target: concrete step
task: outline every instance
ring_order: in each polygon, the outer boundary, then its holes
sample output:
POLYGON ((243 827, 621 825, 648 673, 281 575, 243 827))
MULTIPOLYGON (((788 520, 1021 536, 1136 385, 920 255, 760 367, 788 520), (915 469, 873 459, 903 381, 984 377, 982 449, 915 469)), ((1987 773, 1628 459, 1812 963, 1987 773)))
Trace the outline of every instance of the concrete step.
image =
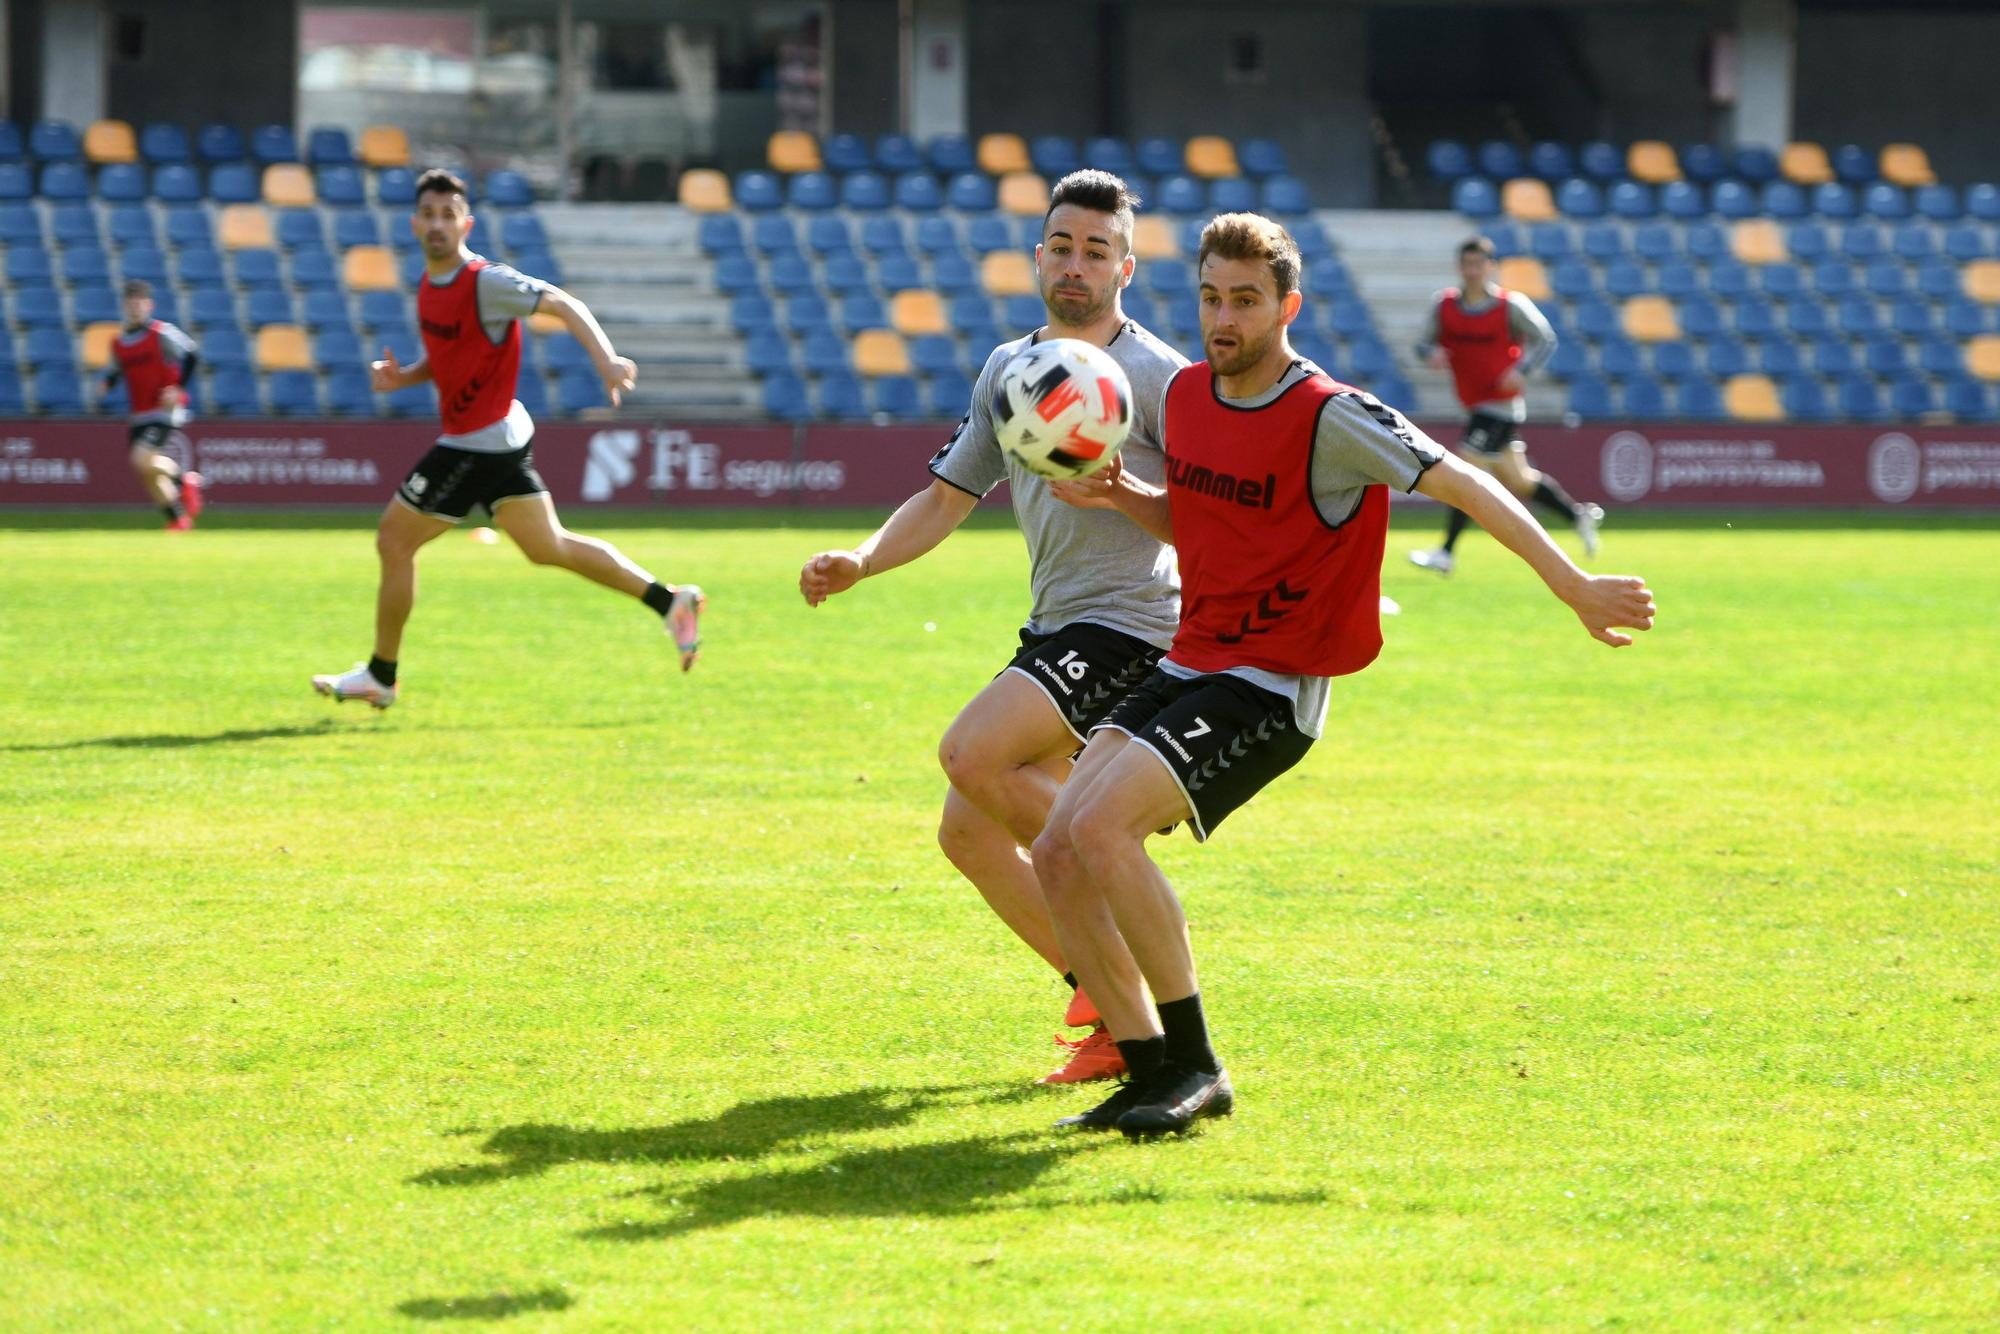
POLYGON ((537 211, 560 257, 572 246, 606 245, 697 253, 698 227, 694 216, 677 205, 647 204, 539 204, 537 211))

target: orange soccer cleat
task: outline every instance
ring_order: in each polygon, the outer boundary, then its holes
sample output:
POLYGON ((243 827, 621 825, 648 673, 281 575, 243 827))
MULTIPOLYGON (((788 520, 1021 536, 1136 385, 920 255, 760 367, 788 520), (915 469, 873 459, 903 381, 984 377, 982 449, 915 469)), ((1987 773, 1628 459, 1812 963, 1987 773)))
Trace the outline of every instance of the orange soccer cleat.
POLYGON ((1054 1040, 1071 1054, 1063 1067, 1037 1081, 1042 1084, 1064 1084, 1097 1081, 1123 1076, 1126 1069, 1124 1059, 1104 1026, 1100 1023, 1084 1039, 1073 1041, 1059 1037, 1054 1040))
POLYGON ((1102 1026, 1102 1019, 1094 1004, 1082 989, 1078 988, 1074 991, 1066 1011, 1064 1022, 1066 1026, 1074 1028, 1090 1028, 1102 1026))

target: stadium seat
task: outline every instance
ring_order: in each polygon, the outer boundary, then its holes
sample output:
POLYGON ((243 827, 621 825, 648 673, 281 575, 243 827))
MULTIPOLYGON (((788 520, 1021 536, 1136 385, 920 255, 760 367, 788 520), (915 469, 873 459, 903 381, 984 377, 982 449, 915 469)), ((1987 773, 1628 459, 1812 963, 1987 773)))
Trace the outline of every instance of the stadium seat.
POLYGON ((1173 227, 1156 214, 1143 214, 1134 221, 1133 254, 1142 261, 1176 258, 1181 252, 1173 227))
POLYGON ((1082 164, 1075 141, 1063 135, 1037 135, 1028 145, 1030 168, 1050 179, 1058 179, 1078 169, 1082 164))
POLYGON ((1892 221, 1898 221, 1908 217, 1912 211, 1909 196, 1906 191, 1897 186, 1881 182, 1877 182, 1865 187, 1861 202, 1861 211, 1867 216, 1892 221))
POLYGON ((1857 294, 1842 297, 1838 305, 1836 318, 1838 330, 1851 337, 1867 336, 1880 332, 1883 326, 1877 306, 1871 298, 1857 294))
POLYGON ((141 156, 148 162, 156 164, 177 164, 189 162, 192 157, 191 145, 184 130, 178 125, 157 122, 145 125, 139 133, 139 148, 141 156))
POLYGON ((246 369, 218 369, 209 378, 208 408, 214 414, 228 416, 254 416, 263 410, 256 377, 246 369))
POLYGON ((1785 244, 1788 254, 1800 260, 1815 261, 1825 258, 1832 250, 1828 232, 1822 225, 1810 222, 1795 223, 1786 233, 1785 244))
POLYGON ((1943 222, 1956 222, 1963 213, 1957 190, 1949 185, 1932 184, 1918 187, 1914 194, 1914 208, 1919 215, 1932 221, 1943 222))
POLYGON ((353 210, 334 213, 333 241, 336 246, 344 250, 362 245, 379 246, 383 243, 382 229, 377 215, 368 210, 353 210))
POLYGON ((1730 418, 1742 421, 1772 422, 1783 420, 1785 413, 1779 401, 1776 385, 1765 376, 1757 374, 1740 374, 1729 377, 1724 387, 1724 408, 1730 418))
MULTIPOLYGON (((1008 338, 1035 328, 1043 323, 1045 318, 1045 309, 1038 295, 1019 294, 1004 299, 1001 304, 1003 325, 1008 331, 1008 338)), ((1185 299, 1191 303, 1194 299, 1190 296, 1185 299)))
POLYGON ((1627 156, 1627 173, 1639 182, 1657 185, 1680 180, 1682 172, 1672 145, 1656 140, 1641 140, 1631 144, 1627 156))
POLYGON ((1644 357, 1638 345, 1630 339, 1620 334, 1603 340, 1598 349, 1598 370, 1619 383, 1642 372, 1644 365, 1644 357))
MULTIPOLYGON (((821 257, 852 253, 855 249, 853 232, 847 220, 840 215, 824 214, 808 219, 804 248, 821 257)), ((703 235, 704 249, 741 249, 740 229, 735 218, 727 215, 712 215, 704 219, 703 235)), ((758 219, 760 225, 766 220, 758 219)))
POLYGON ((81 364, 88 370, 102 370, 110 363, 112 352, 112 345, 121 332, 122 326, 115 320, 89 323, 81 332, 81 364))
POLYGON ((1983 384, 1969 377, 1948 381, 1945 388, 1945 410, 1960 421, 1971 421, 1983 419, 1991 413, 1991 396, 1983 384))
POLYGON ((1025 142, 1019 135, 1008 133, 991 133, 980 137, 977 147, 977 163, 980 170, 991 176, 1003 177, 1013 173, 1032 172, 1032 162, 1025 142))
POLYGON ((1048 209, 1049 189, 1043 178, 1031 172, 1017 172, 1005 176, 1000 180, 998 202, 1003 213, 1018 217, 1042 218, 1048 209))
POLYGON ((832 209, 839 201, 839 191, 834 177, 824 171, 806 171, 790 176, 786 183, 786 201, 789 208, 800 211, 821 211, 832 209))
POLYGON ((884 292, 893 295, 902 291, 924 289, 928 285, 919 263, 906 252, 883 254, 876 262, 876 283, 884 292))
POLYGON ((910 359, 907 345, 901 335, 886 329, 868 329, 854 337, 852 347, 852 364, 855 371, 866 376, 893 375, 907 375, 910 370, 910 359))
POLYGON ((260 289, 249 290, 243 301, 243 322, 248 329, 256 330, 279 324, 295 324, 298 318, 291 296, 281 289, 260 289))
POLYGON ((1978 379, 1989 382, 2000 381, 2000 334, 1983 334, 1969 340, 1965 349, 1965 362, 1967 370, 1978 379))
POLYGON ((1752 292, 1754 288, 1749 267, 1732 257, 1711 260, 1708 269, 1708 288, 1716 295, 1731 297, 1742 297, 1752 292))
POLYGON ((343 282, 350 291, 363 292, 396 289, 399 285, 393 254, 380 247, 358 246, 347 250, 343 260, 343 282))
POLYGON ((360 171, 352 166, 329 166, 318 168, 314 177, 314 188, 320 203, 341 208, 361 206, 367 202, 366 186, 360 171))
POLYGON ((284 279, 278 256, 274 249, 251 248, 232 252, 231 263, 233 281, 239 289, 282 286, 284 279))
POLYGON ((1774 221, 1767 218, 1755 218, 1736 222, 1730 230, 1731 253, 1744 264, 1763 265, 1778 263, 1788 258, 1784 237, 1774 221))
POLYGON ((298 163, 299 155, 296 138, 289 127, 279 124, 266 124, 253 131, 250 141, 250 154, 256 163, 267 166, 276 163, 298 163))
POLYGON ((1586 225, 1582 231, 1581 250, 1584 255, 1594 261, 1602 263, 1617 259, 1628 258, 1623 230, 1615 224, 1599 222, 1586 225))
POLYGON ((38 122, 30 128, 27 145, 29 155, 41 162, 75 162, 83 157, 83 142, 74 126, 64 121, 50 119, 38 122))
POLYGON ((783 184, 777 175, 768 171, 754 170, 740 173, 735 179, 733 197, 737 207, 749 212, 764 212, 783 206, 783 184))
POLYGON ((257 330, 253 364, 262 371, 287 370, 310 370, 316 364, 303 327, 287 324, 272 324, 257 330))
POLYGON ((1799 344, 1787 339, 1774 339, 1753 345, 1753 358, 1756 370, 1765 375, 1779 380, 1800 374, 1804 366, 1803 354, 1799 344))
POLYGON ((1803 186, 1816 186, 1834 181, 1836 176, 1824 146, 1814 142, 1797 141, 1786 145, 1779 156, 1779 171, 1786 179, 1803 186))
POLYGON ((154 197, 167 204, 196 204, 206 196, 198 172, 191 166, 175 164, 158 167, 154 172, 151 188, 154 197))
POLYGON ((1490 181, 1480 177, 1468 176, 1459 179, 1453 186, 1451 205, 1453 209, 1472 218, 1482 220, 1497 217, 1501 211, 1499 194, 1490 181))
POLYGON ((1208 208, 1214 214, 1255 211, 1259 206, 1258 189, 1256 183, 1243 176, 1212 179, 1209 189, 1208 208))
POLYGON ((1549 182, 1561 181, 1575 176, 1576 168, 1574 156, 1567 145, 1553 141, 1544 140, 1531 144, 1527 157, 1527 169, 1529 173, 1549 182))
POLYGON ((83 200, 89 196, 90 181, 87 169, 80 162, 59 161, 46 164, 41 170, 37 192, 47 200, 83 200))
POLYGON ((888 375, 879 378, 873 383, 875 411, 898 420, 918 420, 926 414, 918 382, 910 375, 888 375))
POLYGON ((1849 187, 1839 183, 1830 182, 1814 187, 1811 197, 1812 211, 1819 216, 1840 220, 1847 220, 1859 216, 1859 207, 1854 191, 1849 187))
POLYGON ((925 155, 931 168, 948 176, 979 171, 979 167, 973 143, 967 136, 960 134, 948 134, 935 137, 926 146, 925 155))
POLYGON ((1836 178, 1851 185, 1864 186, 1875 180, 1877 169, 1875 157, 1858 145, 1848 144, 1836 148, 1830 156, 1836 178))
POLYGON ((1455 140, 1435 140, 1429 146, 1426 153, 1426 168, 1432 176, 1443 181, 1452 182, 1473 174, 1476 169, 1470 152, 1463 143, 1455 140))
POLYGON ((1659 208, 1667 216, 1684 220, 1695 220, 1706 216, 1711 211, 1700 187, 1685 181, 1675 181, 1661 185, 1659 193, 1659 208))
POLYGON ((1626 177, 1627 156, 1611 143, 1599 140, 1585 143, 1580 149, 1578 155, 1578 165, 1584 174, 1605 184, 1626 177))
POLYGON ((840 181, 840 205, 854 212, 879 212, 890 207, 891 199, 889 183, 881 174, 871 171, 850 173, 840 181))
POLYGON ((321 289, 307 292, 303 299, 301 315, 304 326, 316 332, 339 331, 351 331, 352 326, 345 294, 338 290, 321 289))
POLYGON ((1733 221, 1756 217, 1760 209, 1756 196, 1746 184, 1733 180, 1722 180, 1714 183, 1709 200, 1709 209, 1722 217, 1733 221))
POLYGON ((65 365, 47 366, 35 372, 33 379, 33 391, 39 413, 53 415, 77 415, 85 411, 86 406, 79 381, 73 367, 65 365))
POLYGON ((1917 289, 1927 298, 1934 301, 1946 302, 1961 294, 1959 264, 1947 258, 1932 258, 1921 262, 1918 268, 1917 289))
POLYGON ((39 213, 32 204, 0 204, 0 242, 10 246, 27 242, 39 247, 43 241, 42 223, 39 213))
POLYGON ((1979 259, 1965 265, 1962 271, 1962 285, 1965 296, 1984 305, 2000 304, 2000 260, 1979 259))
POLYGON ((167 209, 165 217, 165 234, 168 245, 175 248, 195 247, 212 248, 214 240, 207 213, 199 207, 176 207, 167 209))
POLYGON ((1629 258, 1621 258, 1607 265, 1604 276, 1604 289, 1610 296, 1622 300, 1636 296, 1651 289, 1651 281, 1644 266, 1629 258))
POLYGON ((1492 178, 1505 179, 1525 176, 1527 165, 1521 150, 1513 143, 1503 140, 1489 140, 1480 144, 1475 153, 1476 168, 1484 175, 1492 178))
POLYGON ((1755 271, 1760 289, 1767 295, 1778 297, 1791 297, 1807 291, 1803 271, 1796 265, 1780 262, 1761 266, 1755 271))
POLYGON ((1158 208, 1164 212, 1181 215, 1206 214, 1208 202, 1206 190, 1194 178, 1176 173, 1164 178, 1158 183, 1155 201, 1158 208))
MULTIPOLYGON (((372 416, 375 411, 375 400, 368 373, 365 369, 352 365, 338 365, 329 371, 326 389, 326 407, 331 414, 342 416, 372 416)), ((538 384, 538 378, 523 375, 523 384, 535 379, 538 384)))
POLYGON ((1702 287, 1700 276, 1694 265, 1684 259, 1670 258, 1661 263, 1658 267, 1655 281, 1659 292, 1677 301, 1682 301, 1700 294, 1702 287))
POLYGON ((947 334, 952 330, 942 303, 936 292, 916 290, 900 292, 892 300, 891 323, 895 330, 906 336, 939 335, 947 334))
POLYGON ((401 208, 414 206, 416 175, 411 169, 397 167, 382 169, 375 174, 375 190, 377 203, 386 208, 401 208))
POLYGON ((83 137, 83 154, 92 164, 133 164, 139 158, 137 138, 131 125, 123 120, 98 120, 88 127, 83 137))
POLYGON ((22 342, 21 363, 33 371, 49 366, 73 367, 76 360, 76 348, 67 329, 51 326, 31 328, 22 342))
MULTIPOLYGON (((1286 153, 1277 141, 1270 138, 1260 137, 1244 140, 1237 148, 1237 157, 1241 169, 1245 174, 1260 180, 1289 173, 1289 166, 1286 153)), ((1103 169, 1116 171, 1121 176, 1129 173, 1106 165, 1103 169)), ((1092 158, 1090 165, 1103 165, 1092 158)), ((1129 157, 1125 165, 1129 169, 1131 165, 1129 157)))
POLYGON ((1971 218, 1984 222, 2000 222, 2000 186, 1989 182, 1982 182, 1965 187, 1964 196, 1965 211, 1971 218))
POLYGON ((952 328, 975 347, 988 347, 1000 341, 999 327, 995 319, 991 300, 982 295, 954 297, 949 304, 948 311, 952 328))
POLYGON ((1909 373, 1912 368, 1908 350, 1903 340, 1891 334, 1868 339, 1864 352, 1864 367, 1873 376, 1895 376, 1909 373))
POLYGON ((214 123, 205 126, 198 132, 195 143, 198 157, 202 162, 212 164, 242 161, 247 156, 243 137, 235 127, 226 124, 214 123))
POLYGON ((271 410, 279 416, 308 416, 320 414, 322 409, 316 376, 306 369, 290 369, 271 372, 267 380, 271 410))
POLYGON ((870 412, 865 391, 860 380, 851 374, 831 373, 821 378, 819 384, 819 409, 822 416, 830 419, 852 421, 868 419, 870 412))
POLYGON ((761 392, 763 410, 768 416, 789 421, 804 421, 812 416, 812 407, 804 382, 795 374, 779 373, 765 377, 761 392))
POLYGON ((1928 381, 1914 377, 1905 377, 1894 380, 1890 386, 1889 413, 1896 417, 1906 419, 1922 418, 1939 411, 1938 395, 1928 381))
POLYGON ((1185 169, 1194 176, 1210 180, 1241 175, 1241 170, 1232 141, 1225 137, 1214 135, 1201 135, 1188 139, 1185 150, 1185 169))
POLYGON ((410 327, 412 316, 410 305, 398 292, 377 290, 360 293, 357 307, 360 327, 369 334, 376 335, 386 332, 400 332, 410 327))
POLYGON ((508 251, 535 250, 547 249, 550 243, 547 232, 540 218, 532 213, 512 213, 505 216, 500 225, 500 241, 508 251))
POLYGON ((1849 377, 1838 382, 1836 390, 1837 415, 1845 420, 1866 422, 1879 420, 1884 414, 1884 406, 1881 393, 1874 381, 1865 377, 1849 377))
POLYGON ((219 164, 210 170, 207 195, 219 204, 248 204, 261 198, 258 176, 251 166, 241 162, 219 164))
POLYGON ((13 294, 13 319, 28 329, 47 327, 67 329, 69 322, 61 294, 47 283, 18 287, 13 294))
POLYGON ((275 241, 269 213, 259 204, 237 204, 224 207, 219 214, 218 236, 222 247, 231 250, 243 248, 270 248, 275 241))
POLYGON ((837 173, 868 169, 873 165, 873 159, 866 141, 857 135, 848 132, 830 135, 820 147, 824 170, 837 173))
POLYGON ((946 420, 956 419, 965 415, 969 408, 973 390, 972 380, 960 371, 942 371, 928 377, 926 384, 926 403, 931 417, 946 420))
POLYGON ((303 247, 324 248, 326 239, 319 210, 310 208, 294 208, 278 213, 274 233, 277 243, 289 251, 303 247))
POLYGON ((888 313, 880 298, 868 291, 846 295, 840 299, 838 310, 838 325, 840 333, 850 338, 864 331, 887 329, 889 321, 888 313))
POLYGON ((1763 212, 1774 218, 1786 220, 1804 218, 1810 210, 1809 200, 1802 187, 1788 180, 1777 180, 1767 183, 1763 188, 1760 205, 1763 212))
POLYGON ((1498 269, 1498 280, 1501 286, 1517 291, 1537 302, 1547 301, 1553 294, 1547 273, 1541 262, 1531 257, 1522 256, 1501 260, 1498 269))
POLYGON ((120 279, 139 279, 158 285, 167 282, 167 271, 163 252, 150 245, 135 244, 124 249, 120 255, 118 267, 120 279))
POLYGON ((826 256, 821 276, 826 290, 838 297, 873 292, 874 282, 866 263, 854 252, 848 251, 826 256))
POLYGON ((1935 242, 1933 229, 1923 222, 1911 222, 1896 228, 1891 239, 1890 251, 1899 259, 1909 262, 1919 262, 1931 258, 1935 252, 1935 242))
POLYGON ((1139 170, 1149 176, 1161 176, 1183 172, 1186 168, 1183 144, 1161 136, 1151 136, 1140 141, 1136 146, 1136 157, 1139 170))
POLYGON ((1892 184, 1907 187, 1922 187, 1936 185, 1937 179, 1925 150, 1918 145, 1906 143, 1894 143, 1883 146, 1878 162, 1880 178, 1892 184))
POLYGON ((1698 143, 1684 146, 1678 153, 1680 168, 1688 180, 1704 185, 1714 184, 1730 174, 1730 164, 1722 151, 1710 144, 1698 143))
POLYGON ((1502 194, 1502 209, 1508 217, 1521 221, 1532 222, 1551 220, 1558 216, 1551 191, 1544 182, 1532 178, 1518 177, 1506 182, 1502 194))
POLYGON ((1733 175, 1753 185, 1762 185, 1776 178, 1779 172, 1778 155, 1770 148, 1759 145, 1747 145, 1736 148, 1731 158, 1731 171, 1733 175))
POLYGON ((697 168, 682 172, 677 189, 678 202, 684 207, 696 213, 711 214, 725 213, 732 208, 732 196, 728 179, 722 172, 705 168, 697 168))
POLYGON ((1618 218, 1634 221, 1643 221, 1657 216, 1659 209, 1653 190, 1648 185, 1629 180, 1614 183, 1608 191, 1607 201, 1610 212, 1618 218))
POLYGON ((1593 219, 1602 217, 1604 213, 1603 197, 1597 186, 1588 180, 1579 177, 1564 180, 1557 186, 1555 194, 1556 207, 1563 215, 1577 219, 1593 219))
POLYGON ((758 216, 751 220, 750 245, 759 255, 769 258, 797 252, 800 247, 795 221, 789 213, 771 213, 758 216))
POLYGON ((1832 322, 1826 307, 1817 297, 1802 292, 1787 299, 1784 306, 1784 323, 1791 334, 1804 338, 1821 338, 1831 333, 1832 322))
POLYGON ((274 163, 264 169, 261 186, 262 200, 273 206, 298 208, 314 206, 317 202, 314 180, 308 168, 295 163, 274 163))
POLYGON ((5 259, 4 271, 6 280, 10 285, 47 284, 54 280, 53 265, 47 252, 37 248, 9 247, 5 259))
POLYGON ((823 171, 824 166, 817 141, 810 133, 794 130, 781 130, 772 134, 767 141, 767 165, 774 171, 788 175, 800 173, 817 173, 823 171))
POLYGON ((897 176, 893 185, 893 203, 896 208, 913 213, 933 213, 944 206, 944 197, 936 178, 927 171, 908 171, 897 176))
POLYGON ((1610 386, 1603 380, 1593 375, 1577 377, 1570 384, 1570 411, 1585 420, 1601 420, 1613 416, 1616 410, 1610 386))
POLYGON ((1639 376, 1624 383, 1624 411, 1626 416, 1643 421, 1657 420, 1669 416, 1666 390, 1662 382, 1647 376, 1639 376))
POLYGON ((352 142, 346 130, 335 127, 321 127, 311 130, 308 136, 305 157, 308 164, 317 167, 355 164, 356 159, 352 142))
POLYGON ((955 174, 951 179, 945 197, 945 203, 951 209, 966 213, 977 214, 991 213, 997 206, 998 197, 996 184, 991 178, 976 172, 955 174))
POLYGON ((1626 301, 1622 314, 1622 327, 1628 336, 1640 342, 1661 342, 1679 339, 1682 335, 1675 308, 1665 297, 1654 295, 1637 295, 1626 301))
POLYGON ((530 208, 535 202, 533 190, 527 178, 514 170, 500 169, 487 174, 484 183, 484 196, 487 203, 502 208, 530 208))
POLYGON ((1904 295, 1908 289, 1905 266, 1900 262, 1890 258, 1882 258, 1870 262, 1865 269, 1863 287, 1870 295, 1880 298, 1894 298, 1904 295))
POLYGON ((50 210, 51 234, 58 245, 66 247, 78 245, 96 247, 100 240, 97 212, 91 205, 80 203, 55 204, 50 210))

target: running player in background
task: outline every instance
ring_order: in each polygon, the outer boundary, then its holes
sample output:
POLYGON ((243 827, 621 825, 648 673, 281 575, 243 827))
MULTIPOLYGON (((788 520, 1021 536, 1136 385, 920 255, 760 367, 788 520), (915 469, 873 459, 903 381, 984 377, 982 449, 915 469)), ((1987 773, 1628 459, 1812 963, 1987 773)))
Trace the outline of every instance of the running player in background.
POLYGON ((698 654, 698 617, 705 600, 699 587, 663 585, 608 543, 565 530, 532 461, 533 421, 514 395, 520 360, 520 321, 541 308, 554 312, 590 354, 613 405, 634 385, 635 366, 617 355, 588 308, 564 291, 470 252, 465 243, 473 222, 462 181, 435 168, 418 179, 413 229, 423 245, 427 268, 416 298, 425 355, 403 368, 389 349, 372 365, 373 387, 380 393, 435 382, 445 432, 410 472, 383 513, 376 540, 381 566, 373 657, 345 673, 314 676, 313 689, 338 701, 364 700, 380 710, 396 702, 401 637, 414 602, 417 551, 480 507, 535 564, 564 568, 644 602, 676 642, 685 672, 698 654))
MULTIPOLYGON (((1470 414, 1459 449, 1461 457, 1493 475, 1519 500, 1536 502, 1574 527, 1588 556, 1596 555, 1603 510, 1595 504, 1576 502, 1553 476, 1530 467, 1518 431, 1527 414, 1524 379, 1541 368, 1555 349, 1557 335, 1528 296, 1501 287, 1491 279, 1495 247, 1486 237, 1474 237, 1459 247, 1458 258, 1462 286, 1438 292, 1416 355, 1434 367, 1451 369, 1458 397, 1470 414)), ((1412 564, 1448 575, 1455 565, 1454 548, 1469 521, 1461 510, 1451 509, 1440 549, 1410 552, 1412 564)))
POLYGON ((197 346, 189 335, 172 324, 152 318, 154 305, 149 282, 130 278, 122 286, 124 325, 111 347, 112 361, 105 372, 102 388, 106 397, 122 379, 128 395, 128 439, 131 464, 144 491, 160 507, 170 531, 188 531, 202 508, 202 478, 187 466, 190 457, 187 439, 180 429, 188 419, 187 394, 198 360, 197 346))
POLYGON ((1115 478, 1083 482, 1151 532, 1171 531, 1180 557, 1186 611, 1166 658, 1101 721, 1032 850, 1059 941, 1126 1058, 1129 1081, 1102 1104, 1057 1123, 1144 1136, 1185 1130, 1194 1119, 1230 1112, 1235 1094, 1211 1043, 1180 900, 1144 847, 1147 836, 1183 820, 1203 842, 1225 817, 1302 759, 1325 728, 1332 678, 1364 669, 1382 647, 1378 598, 1391 486, 1461 507, 1530 565, 1598 640, 1617 646, 1632 642, 1618 627, 1649 628, 1655 609, 1642 579, 1581 572, 1493 478, 1449 456, 1400 414, 1294 354, 1285 331, 1301 307, 1299 250, 1283 227, 1256 214, 1230 214, 1209 222, 1197 253, 1204 360, 1172 378, 1161 411, 1168 480, 1163 492, 1115 478))
MULTIPOLYGON (((939 759, 950 781, 939 830, 941 849, 1014 933, 1075 988, 1025 848, 1036 837, 1084 739, 1118 695, 1145 676, 1173 636, 1180 609, 1173 551, 1106 506, 1078 508, 1001 451, 989 411, 1000 372, 1018 351, 1044 338, 1077 338, 1105 348, 1134 386, 1134 424, 1122 454, 1131 475, 1156 484, 1164 475, 1156 413, 1165 384, 1186 358, 1123 315, 1120 293, 1131 280, 1135 196, 1121 178, 1087 169, 1063 178, 1052 192, 1036 263, 1049 322, 1037 332, 994 349, 975 384, 969 414, 929 465, 934 479, 853 550, 818 552, 801 569, 800 589, 811 606, 922 555, 943 541, 999 481, 1009 481, 1013 508, 1030 550, 1032 605, 1015 657, 962 710, 940 743, 939 759)), ((1113 1077, 1124 1065, 1085 992, 1076 990, 1064 1022, 1092 1030, 1081 1042, 1066 1042, 1067 1063, 1042 1082, 1059 1083, 1113 1077)))

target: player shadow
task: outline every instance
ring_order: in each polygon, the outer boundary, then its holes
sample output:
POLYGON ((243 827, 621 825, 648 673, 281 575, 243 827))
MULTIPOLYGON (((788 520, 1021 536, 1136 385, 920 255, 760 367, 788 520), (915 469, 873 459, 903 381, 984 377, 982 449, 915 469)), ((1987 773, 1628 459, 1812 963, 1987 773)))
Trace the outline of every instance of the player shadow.
POLYGON ((395 1309, 401 1314, 415 1319, 434 1320, 466 1319, 492 1321, 534 1311, 562 1311, 573 1305, 575 1300, 566 1292, 558 1288, 544 1288, 532 1292, 516 1293, 499 1292, 475 1296, 418 1298, 399 1303, 395 1309))
MULTIPOLYGON (((675 1212, 660 1221, 625 1221, 582 1232, 585 1239, 624 1242, 658 1241, 758 1218, 783 1217, 827 1219, 962 1216, 1015 1208, 1008 1199, 1034 1186, 1050 1169, 1075 1154, 1100 1150, 1117 1137, 1055 1133, 1044 1129, 1003 1135, 854 1150, 827 1161, 785 1170, 714 1181, 687 1188, 664 1185, 633 1192, 659 1200, 675 1212)), ((1044 1208, 1060 1208, 1064 1202, 1051 1199, 1044 1208)))
POLYGON ((854 1133, 905 1126, 929 1108, 969 1101, 1014 1101, 1037 1094, 1008 1082, 907 1088, 863 1088, 835 1094, 784 1096, 746 1101, 713 1116, 659 1126, 605 1130, 529 1122, 493 1131, 479 1147, 489 1160, 436 1168, 408 1177, 409 1184, 432 1186, 472 1186, 536 1175, 569 1163, 623 1164, 758 1158, 794 1143, 819 1136, 854 1133))
POLYGON ((311 724, 249 729, 235 729, 211 733, 161 733, 107 736, 60 742, 36 743, 18 743, 0 746, 0 752, 54 752, 98 748, 123 749, 174 749, 275 739, 325 735, 336 730, 335 720, 325 719, 311 724))

